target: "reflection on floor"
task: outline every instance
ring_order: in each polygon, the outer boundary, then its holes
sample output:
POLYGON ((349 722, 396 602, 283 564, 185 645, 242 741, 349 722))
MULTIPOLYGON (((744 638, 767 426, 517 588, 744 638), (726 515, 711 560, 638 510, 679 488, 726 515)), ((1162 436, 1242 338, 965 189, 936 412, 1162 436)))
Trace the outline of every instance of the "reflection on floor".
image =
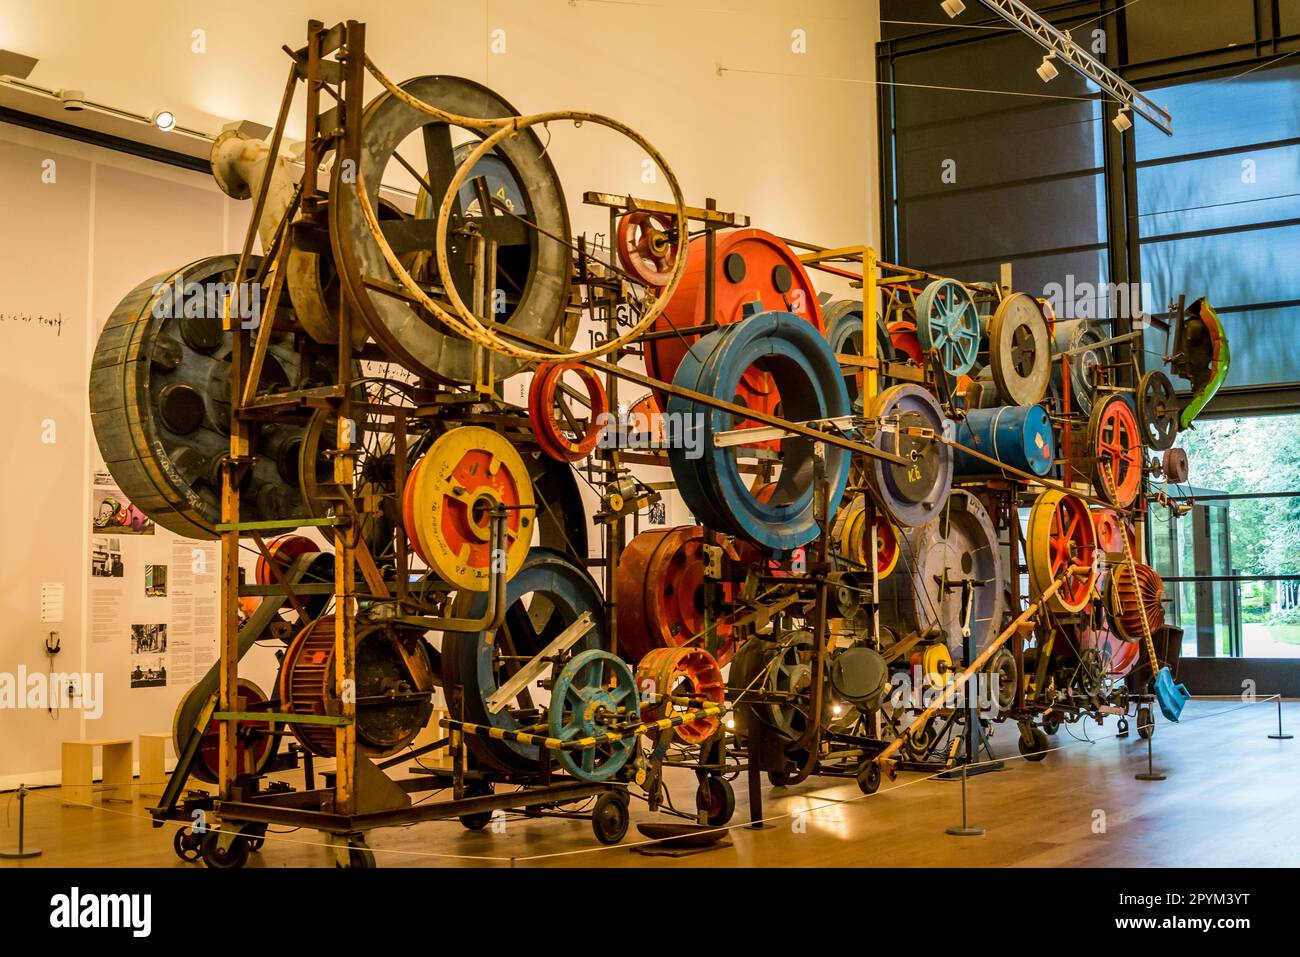
MULTIPOLYGON (((642 803, 633 801, 633 827, 622 845, 607 849, 596 843, 587 821, 505 819, 503 829, 469 832, 456 822, 433 822, 372 832, 370 840, 380 866, 511 866, 649 867, 813 866, 817 867, 988 866, 1300 866, 1300 740, 1274 741, 1266 736, 1276 729, 1276 706, 1271 702, 1246 706, 1234 701, 1192 701, 1177 726, 1158 720, 1154 763, 1169 776, 1162 782, 1139 782, 1132 775, 1146 766, 1146 746, 1135 732, 1122 741, 1114 738, 1114 725, 1064 728, 1055 740, 1060 749, 1038 765, 1018 760, 1014 725, 998 725, 993 741, 999 753, 1011 757, 1003 771, 970 778, 970 819, 988 830, 982 839, 946 836, 943 829, 960 821, 960 785, 905 773, 868 799, 852 783, 817 778, 794 788, 765 790, 767 828, 749 829, 743 779, 735 780, 739 809, 724 846, 683 856, 648 856, 635 850, 637 820, 651 819, 642 803)), ((0 866, 129 866, 187 868, 171 851, 171 832, 151 828, 146 799, 94 808, 63 808, 53 787, 28 798, 27 843, 45 849, 42 858, 23 862, 0 861, 0 866)), ((264 848, 250 859, 249 867, 331 866, 332 860, 315 831, 271 833, 264 848)), ((682 773, 671 782, 678 807, 693 806, 694 777, 682 773)), ((1288 730, 1300 732, 1300 703, 1283 705, 1288 730)), ((0 844, 15 843, 16 815, 10 807, 0 844)))

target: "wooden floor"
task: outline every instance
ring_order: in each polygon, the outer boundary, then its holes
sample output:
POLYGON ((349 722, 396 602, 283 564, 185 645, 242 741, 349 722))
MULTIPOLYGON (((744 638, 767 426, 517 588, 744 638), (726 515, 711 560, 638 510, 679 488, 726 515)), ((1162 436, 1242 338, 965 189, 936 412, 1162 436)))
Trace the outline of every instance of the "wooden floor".
MULTIPOLYGON (((1063 728, 1055 743, 1062 748, 1037 764, 1011 759, 1006 770, 970 778, 971 821, 988 829, 984 838, 948 837, 943 829, 960 821, 960 785, 906 773, 865 798, 853 783, 818 778, 790 789, 765 789, 767 828, 734 827, 723 846, 683 856, 646 855, 634 849, 636 821, 651 819, 642 802, 633 801, 633 826, 623 845, 608 849, 595 842, 588 821, 507 819, 502 833, 465 831, 458 822, 433 822, 372 832, 370 840, 380 866, 511 866, 571 866, 589 867, 920 866, 1297 866, 1300 856, 1300 739, 1275 742, 1276 708, 1273 702, 1244 707, 1237 701, 1196 701, 1187 706, 1181 724, 1158 723, 1154 763, 1169 776, 1162 782, 1139 782, 1132 776, 1146 766, 1146 747, 1134 732, 1127 740, 1114 739, 1114 722, 1086 729, 1096 744, 1073 739, 1063 728)), ((0 867, 202 867, 181 863, 171 851, 171 831, 151 828, 145 799, 93 809, 63 807, 57 789, 45 789, 28 799, 28 843, 45 849, 42 858, 24 862, 0 861, 0 867)), ((264 849, 250 859, 249 867, 330 866, 332 861, 317 832, 271 833, 264 849)), ((14 844, 17 815, 10 794, 0 796, 0 844, 14 844)), ((1015 726, 1001 725, 993 738, 997 752, 1015 754, 1015 726)), ((686 774, 672 782, 678 806, 693 805, 693 778, 686 774)), ((1284 704, 1286 730, 1300 732, 1300 703, 1284 704)), ((743 780, 737 779, 737 824, 747 821, 743 780)))

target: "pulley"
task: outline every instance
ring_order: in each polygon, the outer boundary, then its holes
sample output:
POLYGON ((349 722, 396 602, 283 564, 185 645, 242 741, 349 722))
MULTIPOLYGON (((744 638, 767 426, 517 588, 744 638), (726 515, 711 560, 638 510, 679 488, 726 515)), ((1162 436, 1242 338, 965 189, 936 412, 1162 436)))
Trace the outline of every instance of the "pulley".
POLYGON ((1140 642, 1144 640, 1142 610, 1145 606, 1146 624, 1151 635, 1156 635, 1163 626, 1165 619, 1164 605, 1165 587, 1162 579, 1151 566, 1136 562, 1132 568, 1126 561, 1112 568, 1106 585, 1105 604, 1111 626, 1116 636, 1125 641, 1140 642))
POLYGON ((599 378, 592 370, 575 363, 545 363, 538 367, 531 382, 528 400, 529 416, 535 436, 542 451, 550 457, 563 462, 576 462, 588 456, 595 448, 600 438, 609 409, 605 390, 599 378), (567 373, 576 373, 586 394, 586 402, 562 380, 567 373), (583 407, 575 414, 571 401, 576 401, 583 407))
MULTIPOLYGON (((508 580, 504 623, 490 632, 470 633, 444 632, 441 653, 443 683, 452 713, 464 715, 464 720, 506 732, 534 730, 548 721, 545 708, 534 698, 535 690, 531 682, 498 707, 488 701, 510 677, 586 614, 593 624, 568 650, 571 657, 593 649, 609 650, 602 594, 585 570, 565 555, 545 548, 532 548, 521 568, 508 580)), ((478 759, 494 769, 511 773, 535 770, 539 759, 538 746, 513 740, 473 735, 466 742, 478 759)), ((452 614, 458 617, 480 617, 488 611, 488 594, 461 590, 453 603, 452 614)), ((563 666, 554 662, 548 673, 554 678, 563 666)))
POLYGON ((404 523, 422 558, 449 584, 472 591, 487 591, 492 567, 491 514, 498 507, 506 509, 506 536, 505 573, 512 576, 522 565, 532 544, 535 500, 527 466, 514 446, 502 434, 481 426, 462 426, 451 429, 434 441, 408 477, 403 504, 404 523))
POLYGON ((1142 439, 1135 413, 1127 398, 1118 393, 1111 393, 1099 399, 1094 405, 1089 421, 1088 446, 1094 456, 1093 485, 1102 497, 1121 508, 1126 508, 1132 504, 1140 491, 1145 461, 1142 439))
POLYGON ((1181 484, 1187 482, 1189 477, 1189 460, 1185 450, 1178 447, 1172 447, 1162 452, 1161 467, 1166 484, 1181 484))
POLYGON ((619 218, 616 232, 618 257, 622 267, 647 286, 661 289, 669 282, 676 259, 675 223, 673 217, 665 214, 643 211, 632 211, 619 218))
POLYGON ((916 300, 917 335, 922 352, 927 361, 937 353, 939 369, 954 378, 970 373, 978 356, 981 338, 981 324, 979 314, 969 291, 959 282, 949 279, 936 279, 927 285, 916 300))
POLYGON ((953 682, 956 669, 948 644, 941 642, 930 642, 922 645, 910 654, 910 663, 914 674, 918 674, 923 685, 932 690, 941 690, 953 682))
MULTIPOLYGON (((242 310, 257 303, 247 291, 261 259, 252 257, 242 283, 235 282, 239 256, 225 255, 200 260, 141 282, 118 304, 100 334, 93 358, 89 389, 92 423, 99 449, 114 480, 132 504, 169 531, 189 538, 216 539, 223 471, 230 456, 230 334, 222 330, 226 291, 234 287, 233 321, 242 321, 242 310)), ((283 519, 308 514, 300 494, 298 452, 309 413, 290 412, 251 431, 249 464, 240 478, 240 515, 242 520, 283 519)), ((332 356, 298 352, 291 333, 273 332, 258 383, 258 395, 328 385, 336 381, 332 356)), ((278 310, 267 302, 249 320, 273 321, 278 310)), ((292 322, 288 309, 275 321, 292 322)))
POLYGON ((834 695, 862 711, 872 711, 878 708, 888 683, 888 667, 879 652, 861 645, 838 650, 829 661, 828 677, 834 695))
POLYGON ((868 569, 872 566, 869 558, 873 525, 875 533, 875 564, 877 577, 882 579, 888 576, 896 567, 900 552, 900 530, 881 515, 874 515, 871 522, 867 521, 868 508, 864 498, 859 497, 837 513, 832 533, 834 546, 840 558, 846 560, 851 568, 868 569))
POLYGON ((999 714, 1004 714, 1014 707, 1019 678, 1019 674, 1014 654, 1004 646, 997 649, 983 667, 985 678, 989 683, 993 702, 996 706, 999 714))
MULTIPOLYGON (((457 167, 451 127, 384 91, 367 105, 361 118, 360 164, 353 177, 332 175, 328 210, 333 260, 343 287, 368 330, 385 351, 411 370, 444 383, 466 383, 474 380, 474 344, 430 319, 423 309, 406 298, 377 291, 400 284, 369 229, 354 183, 363 183, 372 208, 379 209, 379 190, 389 166, 398 169, 397 148, 418 133, 424 154, 411 164, 419 178, 422 194, 413 218, 379 223, 387 243, 417 281, 437 285, 451 282, 465 303, 472 303, 483 277, 478 274, 474 243, 464 237, 471 232, 495 242, 496 273, 486 287, 496 292, 480 314, 530 337, 554 340, 568 304, 573 255, 565 240, 570 234, 567 208, 558 176, 539 137, 529 128, 501 142, 492 155, 500 164, 484 171, 491 196, 507 185, 519 203, 510 215, 497 207, 469 209, 463 189, 452 206, 448 249, 453 275, 436 276, 436 214, 457 167)), ((421 76, 399 84, 406 93, 456 115, 479 117, 518 116, 515 108, 483 85, 453 76, 421 76)), ((495 353, 491 358, 493 375, 498 381, 518 371, 519 360, 495 353)))
MULTIPOLYGON (((598 737, 615 731, 619 723, 635 722, 638 715, 637 684, 628 665, 616 655, 602 649, 589 649, 575 655, 560 670, 553 685, 547 719, 549 735, 566 743, 598 737)), ((607 780, 621 770, 634 751, 636 738, 628 735, 588 748, 555 750, 554 754, 563 768, 582 780, 591 781, 607 780)))
POLYGON ((899 455, 909 462, 905 465, 874 458, 869 464, 869 478, 891 521, 900 526, 916 527, 931 522, 943 507, 951 487, 953 472, 953 448, 941 441, 947 422, 938 404, 928 391, 916 385, 906 384, 892 387, 879 394, 872 402, 868 415, 880 423, 871 440, 878 449, 899 455))
MULTIPOLYGON (((432 713, 432 694, 436 681, 430 650, 422 631, 390 625, 357 622, 356 631, 354 704, 358 752, 375 757, 390 756, 409 744, 426 725, 432 713)), ((342 699, 335 680, 336 619, 332 614, 317 619, 301 631, 287 649, 280 672, 279 693, 282 709, 296 714, 339 717, 342 713, 342 699)), ((289 722, 289 727, 302 745, 315 755, 329 757, 336 755, 336 727, 326 724, 289 722)))
POLYGON ((1091 623, 1085 621, 1075 626, 1075 641, 1080 651, 1090 651, 1098 655, 1101 662, 1103 675, 1115 679, 1124 678, 1142 656, 1142 644, 1140 640, 1126 640, 1121 638, 1108 626, 1093 627, 1091 623))
MULTIPOLYGON (((760 502, 750 491, 740 471, 735 448, 714 446, 714 436, 738 427, 731 412, 702 407, 681 396, 672 395, 668 408, 671 417, 686 424, 687 436, 695 441, 670 443, 669 461, 682 498, 702 524, 717 531, 739 536, 772 549, 791 549, 805 544, 819 534, 814 498, 818 464, 814 440, 793 435, 780 441, 782 468, 769 502, 760 502)), ((761 368, 770 376, 785 419, 799 422, 848 416, 850 403, 833 351, 814 325, 789 312, 761 312, 704 336, 680 362, 673 385, 729 401, 736 397, 743 377, 752 369, 761 368)), ((830 502, 838 504, 847 481, 850 456, 844 449, 824 443, 821 449, 830 502)))
MULTIPOLYGON (((739 228, 713 232, 715 244, 713 313, 706 314, 706 237, 702 235, 690 241, 686 266, 675 292, 651 330, 662 334, 646 340, 645 359, 648 374, 664 382, 675 382, 678 367, 695 342, 713 325, 723 326, 739 322, 746 316, 746 305, 757 304, 758 311, 777 311, 792 314, 823 332, 823 316, 815 288, 797 255, 781 239, 759 228, 739 228)), ((748 367, 728 401, 737 396, 745 406, 771 415, 780 399, 768 370, 748 367)), ((655 393, 661 409, 668 407, 668 396, 655 393)))
MULTIPOLYGON (((258 585, 278 585, 277 574, 272 572, 272 567, 282 576, 295 559, 304 554, 317 553, 303 574, 303 584, 330 583, 334 582, 334 555, 317 542, 302 535, 287 534, 276 537, 265 544, 272 562, 267 562, 266 557, 259 554, 255 566, 255 580, 258 585)), ((308 618, 316 618, 325 611, 332 599, 331 594, 303 596, 302 604, 308 618)))
MULTIPOLYGON (((838 355, 863 356, 865 352, 864 344, 863 305, 861 300, 831 300, 823 305, 823 317, 827 331, 827 338, 833 351, 838 355)), ((876 322, 876 358, 879 363, 906 361, 906 356, 898 356, 883 321, 878 318, 876 322)), ((862 368, 855 365, 843 368, 846 388, 854 411, 861 414, 863 408, 863 399, 861 387, 862 368)), ((877 392, 894 384, 893 379, 878 374, 877 392)))
POLYGON ((1157 451, 1167 450, 1174 444, 1179 428, 1179 405, 1172 382, 1166 374, 1158 370, 1154 370, 1142 375, 1138 388, 1137 411, 1145 444, 1157 451))
POLYGON ((1027 562, 1031 597, 1036 598, 1072 566, 1082 565, 1090 568, 1087 577, 1069 575, 1064 584, 1047 601, 1047 607, 1053 611, 1071 613, 1081 611, 1090 601, 1096 578, 1096 538, 1092 516, 1084 499, 1053 489, 1047 489, 1036 498, 1030 512, 1026 535, 1027 562))
POLYGON ((931 524, 904 532, 899 569, 880 584, 880 620, 899 634, 922 633, 937 625, 954 656, 961 657, 967 641, 973 655, 999 630, 1004 605, 1002 568, 998 556, 998 541, 990 517, 981 502, 970 492, 956 488, 931 524))
POLYGON ((1062 366, 1061 353, 1070 353, 1067 358, 1069 369, 1069 409, 1087 416, 1092 408, 1099 376, 1111 362, 1109 348, 1102 344, 1104 337, 1085 320, 1057 321, 1054 332, 1054 352, 1051 375, 1053 386, 1058 395, 1063 395, 1062 366))
POLYGON ((1041 307, 1035 299, 1023 293, 1013 293, 1000 303, 988 324, 988 353, 992 376, 999 392, 1007 403, 1017 406, 1029 406, 1041 401, 1046 393, 1051 371, 1051 340, 1041 307))
MULTIPOLYGON (((725 699, 726 686, 718 660, 701 648, 674 647, 654 649, 639 660, 636 672, 636 688, 641 697, 641 719, 647 722, 657 721, 699 706, 686 703, 692 701, 721 705, 725 699)), ((698 745, 712 737, 720 724, 718 717, 704 717, 679 725, 673 732, 676 738, 686 744, 698 745)))
MULTIPOLYGON (((280 726, 271 722, 240 720, 236 726, 236 775, 258 775, 278 750, 281 734, 280 726)), ((219 722, 211 719, 202 734, 196 758, 189 771, 201 782, 216 784, 219 780, 221 757, 219 742, 219 722)), ((178 704, 173 720, 173 745, 178 756, 184 754, 189 737, 206 702, 201 696, 202 688, 196 685, 186 693, 178 704)), ((232 710, 246 712, 269 708, 267 696, 256 684, 240 676, 232 710)))
MULTIPOLYGON (((704 649, 706 620, 705 571, 707 565, 705 530, 697 525, 663 529, 651 529, 637 535, 625 546, 619 559, 616 581, 618 636, 620 648, 632 661, 639 661, 655 649, 686 645, 704 649)), ((713 616, 718 662, 727 665, 735 651, 730 613, 718 607, 713 616)), ((734 600, 735 584, 720 581, 716 592, 719 605, 734 600)), ((733 561, 739 557, 730 546, 721 546, 733 561)))

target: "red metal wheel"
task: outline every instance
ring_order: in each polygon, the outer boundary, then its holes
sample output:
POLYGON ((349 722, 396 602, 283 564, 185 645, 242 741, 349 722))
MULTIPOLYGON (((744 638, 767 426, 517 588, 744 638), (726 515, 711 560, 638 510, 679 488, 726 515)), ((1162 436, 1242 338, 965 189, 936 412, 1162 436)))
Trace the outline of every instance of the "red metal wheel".
MULTIPOLYGON (((637 661, 656 648, 679 646, 698 638, 705 625, 703 589, 704 581, 704 531, 699 525, 644 531, 627 544, 620 559, 616 580, 618 641, 621 649, 629 660, 637 661)), ((735 652, 730 616, 719 614, 714 622, 719 642, 716 659, 725 666, 735 652)), ((721 599, 729 603, 734 597, 734 583, 723 583, 721 599)), ((729 558, 737 560, 736 552, 728 551, 729 558)))
MULTIPOLYGON (((280 738, 279 729, 271 722, 240 720, 236 726, 236 774, 256 774, 262 770, 278 748, 280 738)), ((221 755, 219 741, 219 721, 211 720, 200 738, 199 751, 192 772, 199 780, 209 783, 218 783, 221 755)), ((253 711, 266 704, 267 696, 256 684, 242 676, 238 680, 234 711, 253 711)), ((177 709, 172 736, 179 753, 183 751, 188 731, 183 735, 179 724, 187 703, 184 698, 177 709)))
POLYGON ((667 285, 676 261, 675 218, 666 214, 637 211, 622 215, 617 226, 617 250, 620 262, 625 269, 648 286, 661 288, 667 285))
MULTIPOLYGON (((276 570, 282 575, 296 557, 309 552, 320 552, 323 546, 304 536, 292 533, 274 537, 266 546, 276 570)), ((259 554, 255 567, 255 580, 258 585, 272 585, 277 583, 264 555, 259 554)))
POLYGON ((888 323, 887 330, 892 345, 918 365, 923 363, 923 351, 917 333, 916 322, 907 320, 896 320, 888 323))
POLYGON ((1125 398, 1118 394, 1112 394, 1099 403, 1093 410, 1090 421, 1090 446, 1096 459, 1093 483, 1105 498, 1121 508, 1125 508, 1132 504, 1140 490, 1144 464, 1144 453, 1141 434, 1135 413, 1125 398))
POLYGON ((1078 612, 1088 604, 1095 582, 1096 535, 1091 514, 1085 501, 1077 496, 1050 489, 1038 496, 1030 512, 1026 541, 1031 593, 1041 594, 1072 566, 1086 566, 1093 569, 1087 576, 1069 576, 1048 603, 1054 611, 1078 612))
MULTIPOLYGON (((641 658, 636 670, 636 685, 643 702, 641 714, 643 722, 658 721, 696 706, 669 700, 673 698, 686 698, 721 704, 725 698, 725 684, 719 664, 708 652, 701 648, 656 648, 641 658)), ((704 717, 678 726, 674 733, 683 743, 700 744, 713 735, 719 726, 719 717, 704 717)))
POLYGON ((530 420, 534 434, 543 452, 559 461, 576 462, 590 454, 598 443, 608 410, 608 400, 600 379, 592 370, 575 363, 544 363, 538 367, 533 377, 529 395, 530 420), (562 378, 569 371, 577 373, 587 393, 588 405, 585 422, 575 415, 564 400, 562 378))
MULTIPOLYGON (((815 288, 798 256, 779 238, 761 229, 747 228, 718 231, 716 235, 713 315, 705 315, 705 236, 696 237, 688 247, 688 260, 674 294, 654 324, 652 330, 670 334, 646 341, 645 363, 650 376, 671 383, 679 365, 692 344, 704 333, 699 327, 733 324, 743 318, 745 305, 758 301, 763 311, 776 310, 793 313, 812 322, 819 331, 825 332, 820 303, 815 288)), ((771 374, 755 366, 745 371, 737 390, 736 403, 766 414, 776 414, 780 399, 771 374)), ((666 395, 655 393, 661 410, 667 407, 666 395)), ((753 427, 759 423, 744 419, 735 428, 753 427)), ((779 449, 779 442, 769 442, 758 447, 779 449)))
POLYGON ((404 487, 402 509, 404 531, 416 554, 422 561, 428 564, 428 560, 420 541, 415 514, 415 494, 417 473, 423 463, 422 459, 414 464, 408 472, 404 487))

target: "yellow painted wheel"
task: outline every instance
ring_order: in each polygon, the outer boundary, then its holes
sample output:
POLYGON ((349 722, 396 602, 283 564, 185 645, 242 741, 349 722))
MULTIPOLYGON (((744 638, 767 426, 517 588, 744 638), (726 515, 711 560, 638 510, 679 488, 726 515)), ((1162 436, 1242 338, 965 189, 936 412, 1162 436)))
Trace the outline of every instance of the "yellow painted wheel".
POLYGON ((912 663, 914 667, 919 666, 921 670, 921 678, 928 687, 937 690, 941 689, 952 683, 954 671, 951 654, 946 644, 941 642, 936 642, 924 646, 912 654, 912 663))
POLYGON ((1091 570, 1086 577, 1072 577, 1047 602, 1049 610, 1074 614, 1089 605, 1094 588, 1096 573, 1095 563, 1096 537, 1089 506, 1082 498, 1050 488, 1038 496, 1030 512, 1026 539, 1027 559, 1031 598, 1036 598, 1072 565, 1087 565, 1091 570))
POLYGON ((534 497, 528 471, 521 456, 503 435, 480 426, 461 426, 442 435, 423 456, 414 477, 413 520, 408 525, 416 534, 420 552, 434 571, 449 584, 472 591, 487 591, 492 567, 490 514, 498 505, 508 507, 505 571, 511 577, 522 567, 532 543, 534 520, 534 497))

